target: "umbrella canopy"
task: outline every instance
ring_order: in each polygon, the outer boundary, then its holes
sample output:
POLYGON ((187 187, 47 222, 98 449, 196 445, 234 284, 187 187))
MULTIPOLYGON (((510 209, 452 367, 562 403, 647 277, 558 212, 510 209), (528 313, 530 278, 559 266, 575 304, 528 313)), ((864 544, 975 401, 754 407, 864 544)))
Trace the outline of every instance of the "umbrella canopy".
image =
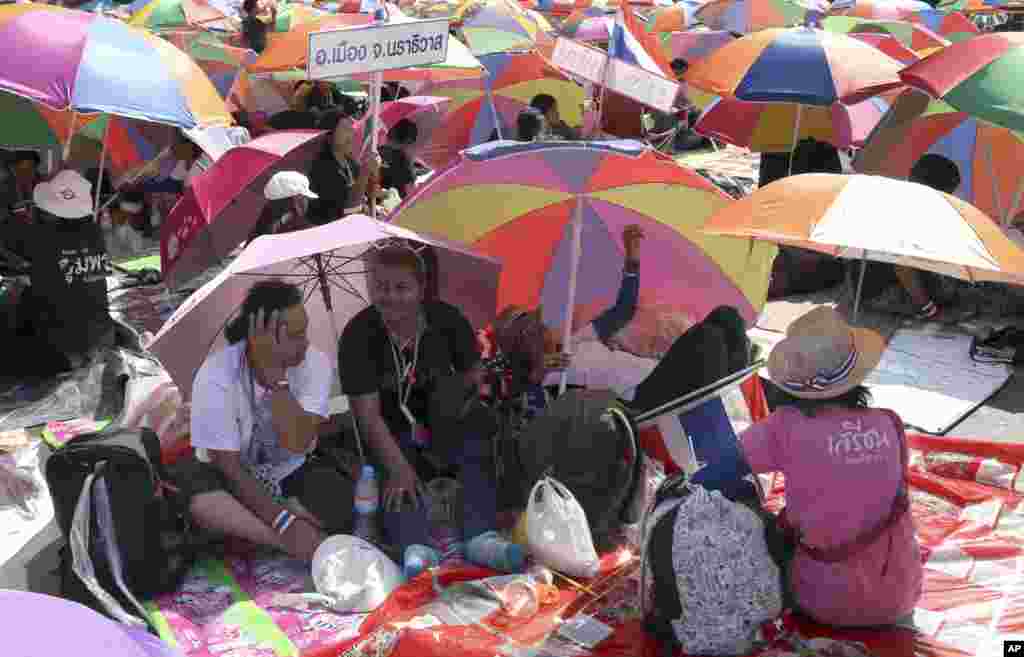
POLYGON ((901 64, 869 45, 847 36, 804 27, 785 29, 770 29, 746 36, 724 46, 689 69, 685 78, 690 84, 720 96, 755 102, 786 102, 807 105, 829 106, 836 102, 853 103, 901 85, 899 74, 901 64))
MULTIPOLYGON (((242 18, 240 12, 241 3, 215 2, 204 0, 137 0, 128 6, 130 24, 157 32, 176 31, 186 27, 228 33, 236 33, 240 28, 242 18)), ((326 12, 300 3, 291 3, 284 1, 278 4, 277 22, 274 27, 275 31, 287 31, 299 23, 307 21, 326 12)))
POLYGON ((698 9, 696 17, 709 28, 747 34, 770 28, 787 27, 803 23, 807 9, 796 2, 789 0, 711 0, 698 9))
POLYGON ((1024 67, 1024 34, 1004 32, 986 34, 953 44, 904 70, 900 75, 906 83, 946 102, 954 108, 995 124, 1014 130, 1024 130, 1024 87, 1018 82, 1024 67))
POLYGON ((614 26, 614 15, 602 8, 589 8, 575 11, 563 20, 560 27, 562 35, 583 42, 608 42, 614 26))
POLYGON ((558 17, 567 16, 580 9, 595 8, 614 11, 624 5, 643 10, 647 10, 654 7, 669 6, 673 4, 672 0, 629 0, 628 3, 622 0, 521 0, 522 4, 527 7, 547 15, 558 17))
POLYGON ((145 31, 99 15, 48 5, 25 3, 0 6, 0 52, 4 55, 0 70, 0 90, 16 94, 59 110, 70 109, 80 113, 101 112, 188 128, 204 125, 230 125, 231 118, 223 101, 206 75, 188 56, 166 41, 145 31))
POLYGON ((709 56, 720 48, 737 39, 730 32, 722 30, 692 30, 675 32, 670 35, 668 42, 668 54, 673 58, 683 58, 691 65, 709 56))
POLYGON ((306 310, 310 317, 309 332, 310 344, 336 362, 339 332, 351 318, 368 304, 363 257, 377 240, 396 238, 408 240, 431 247, 436 254, 440 299, 459 306, 474 326, 481 328, 495 316, 495 295, 501 267, 497 261, 480 255, 461 245, 432 238, 360 215, 351 215, 343 221, 283 234, 261 236, 255 240, 222 272, 190 296, 165 323, 148 348, 160 360, 185 397, 190 396, 194 376, 210 351, 224 345, 223 329, 240 307, 249 288, 259 280, 280 279, 303 288, 306 310))
POLYGON ((873 32, 867 33, 857 32, 849 34, 851 37, 868 44, 895 60, 906 66, 919 61, 922 57, 904 45, 894 37, 892 35, 873 32))
POLYGON ((266 202, 263 193, 265 184, 274 173, 283 170, 306 171, 327 133, 321 131, 295 130, 272 132, 229 150, 206 171, 197 176, 161 226, 161 260, 163 277, 169 287, 175 287, 197 275, 225 257, 250 235, 266 202))
POLYGON ((896 263, 972 281, 984 280, 1019 283, 1024 282, 1024 251, 1015 245, 987 215, 962 200, 925 186, 878 176, 822 174, 803 174, 778 180, 721 210, 707 222, 705 229, 710 234, 749 237, 823 252, 834 256, 896 263))
POLYGON ((960 12, 953 12, 949 13, 935 9, 930 9, 913 15, 908 19, 913 23, 923 25, 947 39, 954 42, 960 41, 980 33, 979 28, 969 19, 960 12))
POLYGON ((246 64, 255 58, 255 53, 248 49, 231 46, 212 33, 194 30, 181 30, 162 34, 162 36, 195 61, 214 85, 222 98, 227 99, 234 84, 246 64))
POLYGON ((849 16, 867 19, 906 20, 915 14, 924 11, 928 11, 932 9, 931 5, 921 0, 855 0, 851 3, 844 3, 841 9, 833 9, 831 13, 836 15, 849 16))
POLYGON ((501 137, 514 138, 517 116, 537 94, 551 94, 557 100, 561 118, 571 126, 579 126, 582 120, 583 89, 538 53, 532 51, 524 53, 496 53, 479 58, 489 74, 484 80, 460 81, 425 86, 420 92, 425 94, 452 98, 444 123, 420 153, 421 157, 434 168, 445 166, 455 158, 460 150, 489 140, 496 129, 500 127, 501 137))
POLYGON ((923 114, 908 125, 900 139, 891 141, 877 173, 897 178, 907 178, 914 163, 926 153, 936 153, 955 162, 961 174, 961 184, 955 195, 979 208, 991 217, 999 220, 1016 216, 1021 207, 1020 162, 1024 161, 1024 138, 1018 133, 979 120, 940 101, 932 101, 923 114))
POLYGON ((453 17, 455 21, 461 23, 461 32, 472 53, 478 56, 499 52, 528 50, 537 47, 553 48, 553 41, 535 20, 531 18, 521 6, 512 0, 468 0, 459 7, 453 17))
POLYGON ((741 240, 710 238, 699 231, 708 217, 733 201, 701 176, 636 141, 594 142, 522 142, 499 141, 468 149, 451 165, 416 190, 391 216, 394 224, 470 243, 482 253, 501 259, 504 267, 498 297, 499 304, 542 305, 546 324, 564 327, 573 261, 574 224, 579 221, 581 252, 572 309, 590 308, 599 312, 613 301, 620 283, 623 254, 620 237, 625 226, 640 223, 646 234, 640 301, 672 308, 696 322, 720 304, 734 305, 748 321, 753 321, 765 301, 774 248, 741 240))
POLYGON ((695 14, 700 5, 695 2, 684 1, 671 6, 658 8, 653 11, 647 19, 646 25, 648 32, 663 33, 681 32, 690 28, 696 23, 695 14))
MULTIPOLYGON (((398 122, 406 118, 417 126, 417 140, 407 149, 412 153, 416 153, 430 143, 433 133, 447 120, 447 108, 452 98, 436 96, 410 96, 399 100, 382 103, 380 113, 380 136, 379 143, 385 143, 387 131, 398 122)), ((371 135, 366 130, 372 118, 368 115, 356 122, 354 143, 362 143, 364 151, 369 148, 371 135)))
POLYGON ((757 152, 789 152, 796 141, 808 138, 830 143, 839 148, 861 145, 889 108, 889 103, 877 96, 851 106, 836 103, 828 107, 808 107, 803 109, 799 124, 800 132, 794 141, 797 105, 783 103, 753 103, 728 99, 718 99, 708 106, 695 124, 694 129, 700 134, 757 152))
POLYGON ((902 44, 914 52, 925 53, 948 46, 951 42, 925 26, 898 20, 866 20, 848 16, 831 16, 824 20, 822 26, 825 30, 842 34, 874 33, 893 36, 902 44))

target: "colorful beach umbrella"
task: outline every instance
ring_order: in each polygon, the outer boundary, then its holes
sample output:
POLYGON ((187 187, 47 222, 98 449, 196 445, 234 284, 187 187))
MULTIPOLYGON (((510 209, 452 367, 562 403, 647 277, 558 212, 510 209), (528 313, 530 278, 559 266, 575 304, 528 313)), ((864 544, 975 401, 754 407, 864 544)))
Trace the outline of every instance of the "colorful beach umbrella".
POLYGON ((948 103, 955 108, 973 116, 1010 129, 1024 131, 1024 87, 1020 83, 1020 77, 1024 69, 1024 33, 1003 32, 980 35, 968 40, 955 43, 904 70, 900 75, 906 83, 948 103))
POLYGON ((838 257, 895 263, 972 281, 1024 282, 1024 251, 1005 236, 999 226, 980 210, 960 199, 922 185, 879 176, 823 174, 803 174, 777 180, 719 211, 706 224, 705 231, 711 234, 752 238, 814 250, 838 257))
POLYGON ((706 108, 693 127, 697 132, 714 139, 759 152, 787 152, 792 150, 795 141, 811 138, 842 148, 861 145, 889 108, 889 104, 881 97, 873 97, 851 106, 836 103, 828 107, 806 107, 801 110, 798 136, 794 140, 794 127, 797 123, 798 105, 783 103, 754 103, 729 99, 717 99, 706 108))
POLYGON ((188 128, 206 125, 228 125, 233 121, 216 89, 195 62, 168 42, 146 31, 99 15, 49 5, 27 4, 0 5, 0 90, 19 95, 57 110, 69 109, 81 113, 107 113, 188 128))
POLYGON ((629 224, 640 224, 646 235, 640 302, 669 307, 696 322, 720 304, 735 306, 748 321, 753 321, 765 301, 774 246, 707 236, 700 231, 709 216, 733 202, 704 178, 638 142, 493 142, 466 150, 459 159, 416 190, 392 215, 394 224, 469 244, 481 253, 499 259, 503 264, 497 304, 542 305, 546 324, 564 329, 579 308, 605 308, 613 302, 621 281, 622 231, 629 224), (574 276, 574 246, 578 246, 578 267, 574 276), (570 280, 576 280, 575 291, 570 290, 570 280))
POLYGON ((960 12, 953 12, 949 13, 933 9, 929 9, 913 15, 908 19, 913 23, 923 25, 954 43, 971 37, 980 33, 979 28, 969 19, 960 12))
POLYGON ((736 39, 730 32, 722 30, 691 30, 689 31, 674 32, 669 36, 667 51, 671 58, 683 58, 691 65, 707 57, 720 48, 736 39))
POLYGON ((227 99, 234 84, 246 64, 254 59, 256 55, 252 50, 232 46, 212 33, 196 30, 180 30, 161 34, 164 38, 191 57, 199 66, 214 85, 221 97, 227 99))
POLYGON ((445 274, 439 277, 438 298, 458 306, 474 328, 482 328, 496 315, 495 292, 501 264, 460 245, 423 235, 361 215, 349 215, 345 220, 303 230, 259 237, 244 249, 220 274, 197 290, 168 318, 148 348, 160 361, 185 398, 190 397, 194 376, 210 352, 226 345, 223 332, 230 319, 236 316, 250 288, 262 280, 284 281, 300 287, 309 321, 308 334, 310 345, 328 356, 329 362, 336 362, 340 331, 353 316, 368 306, 365 258, 381 241, 398 239, 418 249, 428 247, 436 257, 437 269, 445 274))
POLYGON ((805 27, 785 29, 768 29, 744 37, 722 47, 706 58, 691 66, 686 75, 687 83, 717 95, 755 102, 786 102, 806 105, 829 106, 836 102, 854 103, 902 84, 899 75, 902 65, 869 45, 848 36, 805 27))
POLYGON ((161 267, 164 280, 169 287, 176 287, 220 261, 249 237, 266 202, 263 192, 267 181, 274 173, 284 170, 306 170, 322 145, 326 132, 308 130, 274 131, 228 151, 207 170, 195 178, 161 226, 161 267))
POLYGON ((517 116, 537 94, 550 94, 558 102, 560 117, 571 126, 579 126, 582 121, 583 92, 581 87, 536 51, 522 53, 497 53, 479 57, 488 74, 484 79, 453 81, 426 86, 419 92, 426 95, 447 97, 452 99, 443 125, 435 131, 429 143, 419 154, 425 161, 436 169, 446 165, 455 158, 460 150, 489 141, 497 130, 504 139, 515 138, 517 116))
POLYGON ((527 15, 525 10, 514 0, 467 0, 456 12, 452 19, 461 24, 462 36, 473 54, 479 56, 498 52, 527 50, 535 48, 550 51, 554 47, 553 40, 534 19, 527 15))
POLYGON ((649 32, 658 33, 664 33, 681 32, 692 27, 696 21, 695 14, 700 5, 697 3, 684 0, 668 7, 661 7, 653 10, 647 18, 646 27, 649 32))
POLYGON ((697 10, 696 16, 703 24, 712 29, 747 34, 770 28, 789 27, 803 23, 807 9, 793 0, 711 0, 697 10))
POLYGON ((924 11, 928 11, 932 9, 931 5, 921 0, 855 0, 851 3, 842 3, 842 8, 831 10, 833 15, 856 17, 866 19, 901 20, 907 20, 915 14, 924 11))
MULTIPOLYGON (((433 96, 409 96, 399 100, 382 103, 380 113, 380 123, 379 144, 386 143, 386 132, 397 123, 404 119, 410 120, 417 126, 417 140, 408 147, 409 152, 416 154, 432 141, 433 134, 447 119, 447 108, 452 98, 433 96)), ((371 117, 367 115, 357 122, 354 142, 363 144, 364 150, 369 147, 371 135, 366 131, 371 117)))
POLYGON ((935 50, 948 46, 951 42, 923 25, 911 23, 900 20, 867 20, 849 16, 830 16, 823 21, 822 26, 826 31, 852 35, 857 34, 882 34, 894 37, 902 44, 911 50, 925 55, 935 50))
POLYGON ((906 66, 922 59, 919 55, 904 45, 894 37, 888 34, 878 33, 868 33, 856 32, 849 34, 849 36, 868 44, 895 60, 906 66))
POLYGON ((560 29, 562 35, 582 42, 608 42, 614 26, 614 15, 604 9, 596 8, 587 8, 589 9, 578 10, 572 13, 561 22, 560 29))
POLYGON ((940 101, 932 101, 922 115, 907 126, 901 138, 891 143, 877 173, 897 178, 907 178, 914 163, 926 153, 935 153, 948 158, 956 164, 961 174, 961 183, 955 195, 979 208, 991 217, 1000 220, 1016 216, 1024 204, 1021 198, 1024 188, 1021 184, 1020 163, 1024 161, 1024 135, 981 121, 940 101))

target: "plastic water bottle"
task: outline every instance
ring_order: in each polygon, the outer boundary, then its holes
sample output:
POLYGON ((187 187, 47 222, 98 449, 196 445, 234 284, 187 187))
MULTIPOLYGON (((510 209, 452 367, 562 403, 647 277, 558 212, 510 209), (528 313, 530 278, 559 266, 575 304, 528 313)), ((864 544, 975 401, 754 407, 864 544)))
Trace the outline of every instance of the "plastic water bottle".
POLYGON ((434 549, 424 545, 414 544, 406 548, 403 559, 403 571, 404 577, 408 580, 413 578, 429 568, 433 568, 438 566, 440 562, 440 554, 434 549))
POLYGON ((518 572, 525 566, 525 552, 522 547, 505 539, 495 531, 490 531, 479 535, 469 541, 466 547, 467 559, 472 563, 502 572, 518 572))
POLYGON ((353 534, 371 543, 376 543, 378 539, 377 514, 379 510, 379 485, 374 467, 370 465, 363 465, 360 478, 356 485, 354 506, 355 514, 355 525, 353 534))

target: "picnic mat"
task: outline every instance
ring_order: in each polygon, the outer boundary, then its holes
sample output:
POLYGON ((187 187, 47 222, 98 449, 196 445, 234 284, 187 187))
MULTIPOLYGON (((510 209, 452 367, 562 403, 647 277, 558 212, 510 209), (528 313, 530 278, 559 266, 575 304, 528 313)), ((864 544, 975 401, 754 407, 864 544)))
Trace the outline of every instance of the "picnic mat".
MULTIPOLYGON (((496 606, 477 581, 496 574, 472 567, 428 572, 402 586, 360 624, 358 637, 350 638, 359 619, 326 612, 273 609, 274 594, 312 589, 305 565, 288 559, 229 560, 200 563, 179 593, 159 599, 151 605, 164 635, 190 657, 217 655, 333 657, 483 657, 492 655, 525 656, 659 657, 658 646, 644 633, 640 619, 637 568, 619 552, 604 557, 602 572, 591 586, 594 596, 562 583, 558 603, 545 605, 530 621, 511 625, 494 622, 496 606), (581 614, 610 628, 612 633, 593 648, 582 647, 562 626, 572 627, 581 614)), ((952 657, 1002 655, 1002 640, 1024 634, 1024 446, 912 433, 909 480, 925 570, 923 595, 914 616, 916 631, 905 628, 882 630, 836 630, 787 615, 766 629, 761 657, 776 657, 785 652, 803 655, 856 655, 855 648, 876 657, 952 657), (843 642, 845 652, 828 652, 824 638, 843 642)), ((784 498, 784 477, 765 477, 771 510, 779 510, 784 498)))

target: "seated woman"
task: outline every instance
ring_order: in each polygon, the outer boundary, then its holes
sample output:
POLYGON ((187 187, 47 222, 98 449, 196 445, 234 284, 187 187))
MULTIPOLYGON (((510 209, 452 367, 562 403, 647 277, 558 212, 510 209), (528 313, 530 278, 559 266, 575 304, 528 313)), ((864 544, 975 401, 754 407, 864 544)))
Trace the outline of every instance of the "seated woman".
POLYGON ((311 191, 308 178, 299 172, 291 171, 281 171, 273 175, 264 188, 264 196, 267 201, 247 241, 250 242, 260 235, 287 232, 309 227, 309 222, 305 219, 309 201, 319 197, 311 191))
POLYGON ((381 145, 378 150, 383 163, 380 175, 382 188, 392 188, 396 190, 401 198, 405 199, 412 190, 416 183, 416 174, 412 159, 407 151, 416 143, 418 136, 418 129, 415 123, 408 119, 401 119, 388 130, 387 137, 387 143, 381 145))
POLYGON ((382 467, 382 521, 390 542, 404 551, 410 544, 430 544, 442 551, 451 545, 432 533, 420 499, 427 479, 458 469, 457 476, 463 490, 462 534, 467 540, 496 527, 496 484, 491 432, 484 435, 461 430, 459 423, 448 421, 462 411, 435 413, 437 392, 455 386, 462 400, 474 398, 478 374, 479 353, 473 327, 456 307, 427 297, 428 274, 423 260, 413 245, 400 240, 387 240, 373 247, 366 256, 371 304, 348 323, 340 339, 338 367, 343 394, 348 395, 359 435, 369 448, 368 458, 382 467))
POLYGON ((325 144, 324 148, 311 166, 309 176, 312 191, 318 196, 309 205, 307 217, 312 224, 322 225, 341 218, 346 215, 365 211, 367 192, 371 180, 379 174, 379 160, 377 154, 367 154, 360 163, 353 156, 353 144, 355 129, 352 118, 339 118, 330 143, 325 144))
POLYGON ((870 330, 851 328, 834 310, 820 306, 795 321, 770 356, 767 368, 774 383, 792 399, 741 435, 742 454, 735 463, 710 461, 707 470, 722 467, 738 474, 782 471, 786 481, 786 508, 779 521, 790 537, 787 580, 797 608, 818 622, 840 626, 872 626, 892 624, 913 611, 922 591, 922 565, 913 519, 909 510, 905 473, 908 455, 902 420, 892 411, 869 408, 870 395, 862 383, 879 362, 885 347, 885 339, 870 330))

